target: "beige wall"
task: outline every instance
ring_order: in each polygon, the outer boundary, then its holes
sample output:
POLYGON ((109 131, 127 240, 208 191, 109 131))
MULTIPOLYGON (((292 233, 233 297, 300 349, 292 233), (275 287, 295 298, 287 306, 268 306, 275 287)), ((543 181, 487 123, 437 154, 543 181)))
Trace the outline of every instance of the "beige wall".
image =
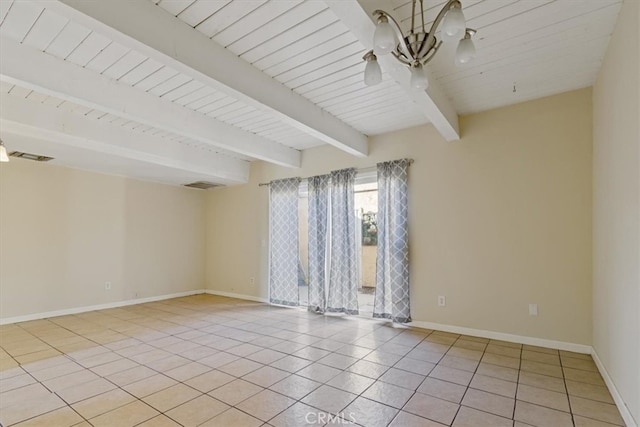
POLYGON ((593 301, 594 333, 593 346, 635 419, 640 425, 640 194, 640 82, 639 56, 640 52, 640 1, 626 0, 623 6, 593 93, 594 125, 593 185, 594 189, 593 220, 593 301))
POLYGON ((0 317, 4 318, 64 309, 167 294, 204 288, 204 232, 205 227, 204 192, 87 172, 13 158, 10 163, 0 163, 0 317), (104 291, 105 281, 112 281, 112 290, 104 291))
POLYGON ((268 187, 257 187, 258 183, 289 176, 308 176, 350 166, 367 167, 381 161, 407 157, 415 159, 410 172, 410 226, 412 311, 413 319, 585 344, 591 342, 591 89, 585 89, 461 118, 463 140, 451 143, 444 142, 432 126, 423 126, 371 138, 369 158, 356 158, 328 146, 304 151, 301 170, 286 169, 261 162, 252 163, 251 182, 247 185, 211 191, 207 196, 207 287, 215 290, 263 297, 267 296, 268 187), (528 303, 538 303, 540 315, 535 318, 528 315, 528 303), (437 308, 437 295, 447 296, 447 308, 437 308), (256 277, 255 283, 250 285, 250 277, 256 277))

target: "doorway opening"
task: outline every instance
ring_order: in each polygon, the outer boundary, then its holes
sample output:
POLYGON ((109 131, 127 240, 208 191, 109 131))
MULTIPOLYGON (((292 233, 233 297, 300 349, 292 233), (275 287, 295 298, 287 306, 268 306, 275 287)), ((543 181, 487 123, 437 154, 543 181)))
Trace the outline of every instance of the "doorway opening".
MULTIPOLYGON (((356 239, 359 271, 358 296, 359 316, 371 318, 373 314, 376 278, 377 239, 378 231, 377 226, 378 190, 375 175, 359 177, 354 188, 354 214, 356 218, 356 239)), ((298 291, 300 307, 307 307, 309 293, 308 282, 308 196, 306 182, 300 184, 298 209, 299 231, 298 291)))
POLYGON ((356 242, 358 246, 359 257, 360 273, 358 291, 358 303, 360 316, 372 318, 373 314, 376 279, 377 242, 378 232, 377 224, 378 194, 377 182, 355 184, 354 204, 356 212, 356 231, 358 234, 356 242))

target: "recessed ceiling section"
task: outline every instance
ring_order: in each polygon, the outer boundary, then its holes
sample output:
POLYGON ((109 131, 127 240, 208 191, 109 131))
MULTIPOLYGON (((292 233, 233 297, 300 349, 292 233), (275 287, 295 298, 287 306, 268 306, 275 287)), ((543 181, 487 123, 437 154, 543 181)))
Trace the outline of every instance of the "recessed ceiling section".
POLYGON ((148 180, 161 171, 169 173, 161 182, 179 185, 186 176, 226 185, 240 184, 248 181, 249 165, 248 158, 220 150, 214 150, 211 146, 135 122, 5 82, 0 80, 0 127, 3 139, 11 149, 29 152, 55 157, 53 163, 93 170, 96 163, 103 158, 111 159, 95 171, 118 174, 133 170, 113 165, 119 158, 128 165, 137 165, 146 173, 133 172, 125 175, 148 180), (82 163, 83 154, 87 161, 82 163))
MULTIPOLYGON (((148 162, 122 156, 104 153, 98 154, 92 150, 78 147, 71 150, 64 146, 50 141, 8 133, 3 133, 3 141, 13 149, 41 154, 45 152, 55 158, 44 165, 50 164, 94 172, 125 177, 170 185, 180 186, 185 183, 200 181, 211 181, 223 185, 237 185, 237 182, 220 181, 209 174, 187 169, 167 166, 161 164, 148 162)), ((13 162, 32 162, 28 160, 11 158, 10 164, 6 167, 11 167, 13 162)))
POLYGON ((177 134, 151 127, 135 121, 113 115, 105 112, 90 108, 68 101, 32 90, 0 80, 0 93, 18 99, 24 99, 35 104, 40 104, 58 109, 63 112, 70 112, 77 116, 107 124, 124 129, 129 131, 159 138, 188 146, 196 147, 201 150, 235 159, 246 161, 250 161, 254 160, 253 158, 198 142, 177 134))

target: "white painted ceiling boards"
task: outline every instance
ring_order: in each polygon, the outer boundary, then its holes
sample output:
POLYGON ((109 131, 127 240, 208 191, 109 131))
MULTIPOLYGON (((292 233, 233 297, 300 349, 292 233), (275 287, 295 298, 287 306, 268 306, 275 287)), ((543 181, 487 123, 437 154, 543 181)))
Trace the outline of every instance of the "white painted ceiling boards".
MULTIPOLYGON (((412 3, 407 0, 127 0, 91 1, 76 0, 0 0, 0 135, 9 149, 56 157, 53 163, 173 184, 204 180, 231 186, 248 180, 249 162, 258 159, 290 167, 300 166, 300 151, 328 143, 355 156, 367 156, 369 136, 431 122, 448 141, 458 140, 458 116, 593 85, 621 4, 621 0, 462 0, 468 27, 478 30, 475 40, 478 53, 474 62, 463 67, 453 65, 453 47, 445 45, 429 65, 431 85, 425 93, 415 93, 407 87, 408 71, 389 58, 382 59, 383 83, 370 88, 363 84, 363 54, 370 49, 374 26, 370 12, 384 8, 408 29, 412 3)), ((443 4, 444 0, 424 0, 426 19, 431 22, 443 4)))

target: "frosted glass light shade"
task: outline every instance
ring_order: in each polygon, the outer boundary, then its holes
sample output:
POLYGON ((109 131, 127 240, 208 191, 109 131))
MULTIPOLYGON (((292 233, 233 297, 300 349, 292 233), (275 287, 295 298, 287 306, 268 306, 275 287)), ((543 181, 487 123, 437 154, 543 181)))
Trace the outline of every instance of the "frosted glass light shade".
POLYGON ((463 36, 466 28, 466 21, 463 13, 461 7, 454 7, 446 13, 442 22, 442 31, 446 36, 453 37, 457 35, 463 36))
POLYGON ((476 51, 475 47, 471 38, 463 38, 460 42, 457 48, 456 53, 455 59, 457 64, 465 64, 471 61, 476 55, 476 51))
POLYGON ((419 66, 411 67, 411 72, 410 85, 412 89, 419 90, 426 90, 429 84, 427 76, 424 69, 422 65, 417 65, 419 66))
POLYGON ((0 143, 0 162, 9 162, 9 158, 5 147, 4 145, 0 143))
POLYGON ((464 33, 457 33, 453 35, 448 35, 443 29, 440 33, 440 39, 445 43, 449 45, 454 45, 454 46, 464 37, 464 33))
POLYGON ((366 63, 364 74, 364 83, 368 86, 372 86, 376 85, 381 82, 382 78, 381 69, 376 59, 369 59, 366 63))
POLYGON ((389 22, 385 20, 377 24, 374 34, 374 53, 377 55, 382 55, 389 54, 395 48, 397 44, 394 30, 389 22))

